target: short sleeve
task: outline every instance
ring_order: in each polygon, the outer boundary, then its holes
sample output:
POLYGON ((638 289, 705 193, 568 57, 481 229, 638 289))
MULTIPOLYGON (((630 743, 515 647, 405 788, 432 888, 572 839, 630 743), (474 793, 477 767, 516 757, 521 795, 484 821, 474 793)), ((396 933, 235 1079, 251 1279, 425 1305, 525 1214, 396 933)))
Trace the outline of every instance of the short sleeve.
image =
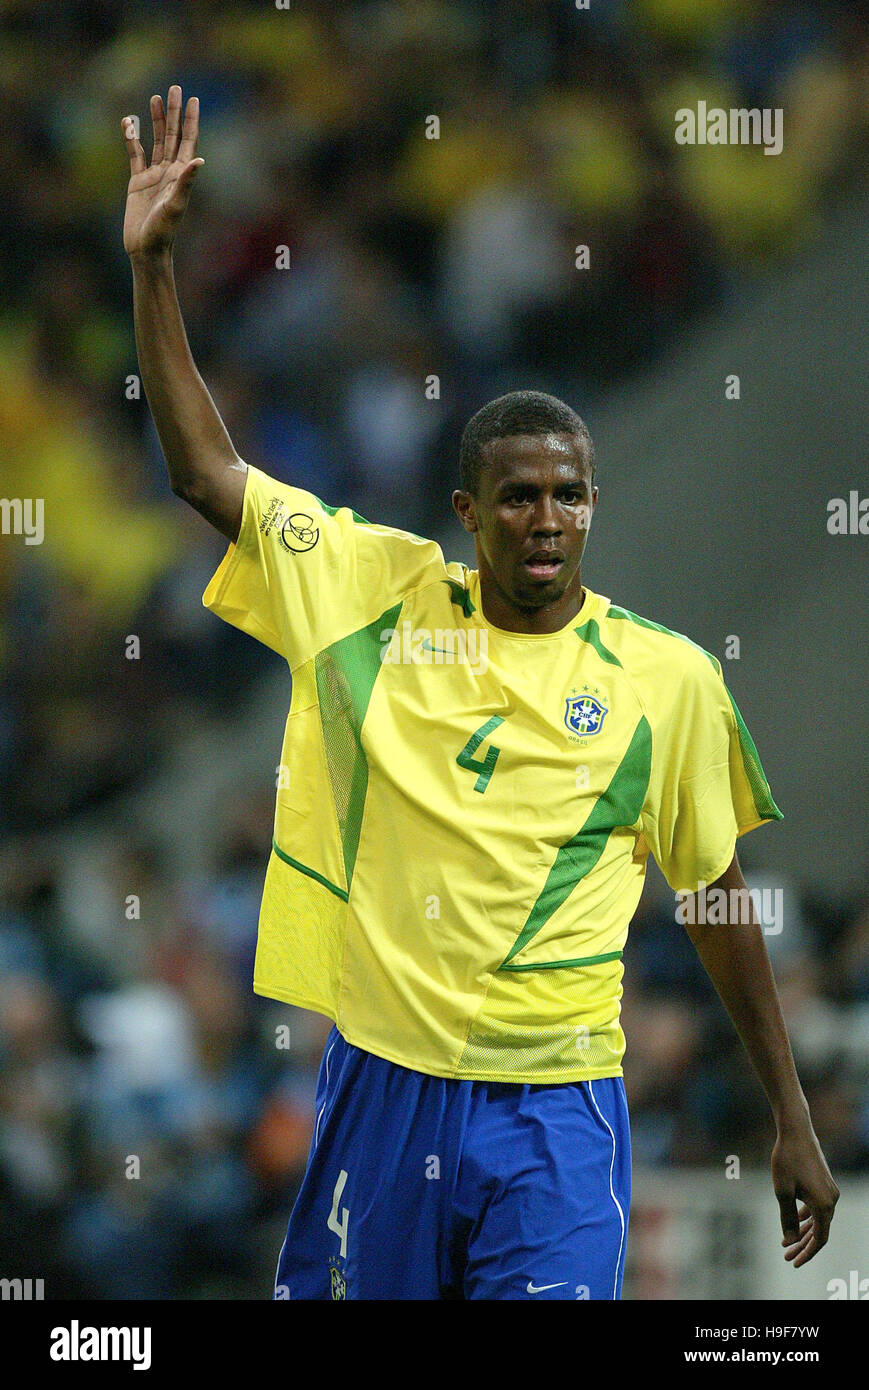
POLYGON ((683 669, 677 696, 668 710, 665 725, 653 729, 652 773, 642 816, 643 834, 668 883, 677 892, 696 892, 702 884, 712 884, 730 865, 738 836, 768 821, 784 819, 774 801, 755 744, 724 681, 719 662, 694 648, 683 669))
POLYGON ((204 606, 285 657, 292 670, 335 641, 375 621, 408 592, 445 572, 443 556, 437 543, 393 528, 368 523, 349 508, 332 508, 304 489, 290 487, 248 464, 240 531, 202 595, 204 606))

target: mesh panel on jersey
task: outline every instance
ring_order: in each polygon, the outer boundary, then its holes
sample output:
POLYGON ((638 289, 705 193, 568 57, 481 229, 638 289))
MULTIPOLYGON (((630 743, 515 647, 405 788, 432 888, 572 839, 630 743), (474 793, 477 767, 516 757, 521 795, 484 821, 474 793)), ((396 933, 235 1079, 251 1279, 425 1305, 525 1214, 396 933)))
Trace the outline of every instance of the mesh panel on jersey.
POLYGON ((360 727, 355 714, 349 682, 345 673, 335 661, 330 648, 316 655, 315 666, 317 687, 327 764, 334 803, 346 860, 346 833, 352 802, 354 785, 358 788, 363 778, 367 781, 367 765, 361 744, 360 727))
POLYGON ((368 762, 362 743, 361 733, 375 681, 382 668, 381 656, 384 632, 393 630, 401 609, 399 603, 365 627, 349 634, 317 654, 315 658, 315 674, 327 765, 341 838, 347 886, 349 890, 358 848, 368 782, 368 762))
POLYGON ((728 692, 738 731, 743 765, 758 815, 766 819, 784 819, 773 799, 752 737, 730 692, 728 692))
POLYGON ((507 1077, 537 1072, 575 1077, 578 1069, 586 1068, 590 1071, 620 1066, 623 1049, 623 1035, 617 1020, 588 1036, 584 1030, 565 1026, 524 1026, 516 1023, 502 1024, 489 1020, 470 1033, 456 1070, 457 1078, 466 1073, 488 1073, 507 1077))

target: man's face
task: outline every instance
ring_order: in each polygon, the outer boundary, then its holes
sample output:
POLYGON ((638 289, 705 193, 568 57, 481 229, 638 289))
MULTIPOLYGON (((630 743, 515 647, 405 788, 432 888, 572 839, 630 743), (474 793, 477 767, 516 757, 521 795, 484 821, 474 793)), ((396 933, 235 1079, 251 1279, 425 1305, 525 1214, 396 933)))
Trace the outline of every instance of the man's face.
POLYGON ((576 436, 554 433, 540 436, 521 435, 489 441, 482 450, 484 462, 477 498, 457 490, 452 503, 465 529, 474 534, 481 577, 487 569, 503 601, 526 614, 580 594, 580 564, 599 490, 593 488, 583 440, 576 436))

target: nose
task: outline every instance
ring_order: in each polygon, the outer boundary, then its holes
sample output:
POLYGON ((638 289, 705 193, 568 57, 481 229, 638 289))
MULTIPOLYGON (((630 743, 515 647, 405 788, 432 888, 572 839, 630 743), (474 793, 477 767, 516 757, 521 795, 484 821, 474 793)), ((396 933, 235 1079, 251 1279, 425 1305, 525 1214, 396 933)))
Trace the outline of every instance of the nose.
POLYGON ((532 520, 532 528, 535 533, 549 535, 560 534, 561 528, 554 497, 550 494, 541 494, 537 499, 532 520))

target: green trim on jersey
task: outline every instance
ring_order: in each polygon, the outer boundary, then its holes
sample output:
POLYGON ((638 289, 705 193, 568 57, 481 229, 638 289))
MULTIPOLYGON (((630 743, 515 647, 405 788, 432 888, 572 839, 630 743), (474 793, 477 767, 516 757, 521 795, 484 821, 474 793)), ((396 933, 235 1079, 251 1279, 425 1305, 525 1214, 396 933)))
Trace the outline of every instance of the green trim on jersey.
POLYGON ((303 874, 318 882, 339 898, 345 902, 349 902, 349 894, 316 871, 303 864, 282 850, 274 839, 271 845, 276 855, 284 862, 303 874))
POLYGON ((469 617, 476 611, 467 588, 455 579, 449 578, 441 581, 447 584, 450 590, 451 602, 461 608, 464 616, 469 617))
POLYGON ((621 668, 622 663, 613 653, 606 648, 601 639, 598 623, 595 619, 589 619, 586 623, 574 629, 576 633, 582 640, 591 644, 603 661, 621 668))
POLYGON ((368 760, 361 743, 361 731, 375 682, 383 669, 381 631, 395 627, 402 606, 399 602, 371 623, 323 649, 315 658, 315 672, 325 751, 341 838, 347 888, 351 885, 359 843, 363 813, 368 786, 368 760))
POLYGON ((339 508, 330 506, 317 497, 314 497, 318 504, 326 514, 332 517, 336 516, 339 510, 349 510, 353 519, 354 523, 367 526, 372 524, 368 520, 357 513, 351 508, 339 508))
MULTIPOLYGON (((759 757, 757 749, 731 693, 725 684, 725 688, 735 719, 744 771, 747 778, 758 817, 762 820, 783 820, 784 816, 773 800, 759 757)), ((723 673, 719 661, 711 654, 686 636, 634 614, 628 610, 610 605, 607 615, 617 619, 626 619, 640 626, 677 638, 690 644, 706 656, 723 680, 723 673)))
POLYGON ((720 663, 712 654, 691 639, 684 635, 652 621, 641 617, 625 609, 611 604, 606 615, 615 619, 628 620, 639 626, 676 638, 687 643, 703 653, 720 675, 721 673, 720 663))
POLYGON ((645 716, 641 716, 624 757, 612 777, 608 786, 596 802, 581 829, 558 850, 545 884, 533 907, 523 928, 502 964, 502 968, 530 942, 602 856, 613 827, 635 825, 641 814, 651 774, 652 739, 650 727, 645 716))
POLYGON ((587 957, 530 964, 505 964, 498 968, 507 971, 527 971, 547 969, 573 968, 587 966, 621 959, 623 954, 621 950, 587 957))
POLYGON ((740 748, 744 769, 759 818, 764 820, 773 819, 783 820, 784 816, 775 803, 773 799, 761 765, 758 752, 750 733, 729 690, 727 692, 734 715, 739 735, 740 748))
MULTIPOLYGON (((351 508, 345 506, 341 507, 335 507, 325 503, 319 498, 312 494, 311 495, 325 513, 331 517, 335 517, 339 511, 348 510, 355 524, 366 526, 375 526, 379 523, 373 523, 359 514, 351 508)), ((429 538, 408 531, 403 533, 423 542, 429 542, 429 538)))

